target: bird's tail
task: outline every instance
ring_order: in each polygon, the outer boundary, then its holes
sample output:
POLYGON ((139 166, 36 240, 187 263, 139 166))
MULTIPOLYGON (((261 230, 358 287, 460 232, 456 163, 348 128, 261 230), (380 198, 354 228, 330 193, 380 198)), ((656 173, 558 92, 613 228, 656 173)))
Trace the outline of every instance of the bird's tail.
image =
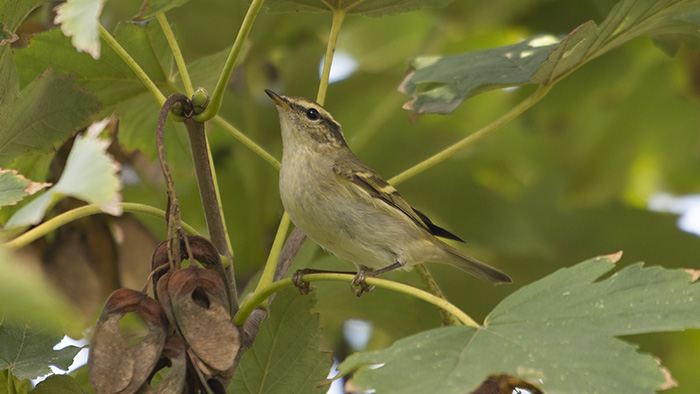
POLYGON ((447 263, 478 278, 493 284, 512 283, 512 279, 505 273, 497 269, 466 255, 449 245, 443 243, 444 257, 445 258, 435 262, 447 263))

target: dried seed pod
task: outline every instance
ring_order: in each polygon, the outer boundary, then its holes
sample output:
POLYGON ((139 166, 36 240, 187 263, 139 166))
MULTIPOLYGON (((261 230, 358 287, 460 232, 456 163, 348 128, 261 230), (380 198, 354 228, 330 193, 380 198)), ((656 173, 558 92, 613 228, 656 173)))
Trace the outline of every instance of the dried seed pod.
POLYGON ((147 380, 160 357, 164 345, 168 327, 168 321, 159 303, 142 293, 128 289, 118 289, 110 295, 97 323, 91 340, 90 355, 88 363, 90 381, 98 394, 110 394, 114 393, 125 394, 135 393, 147 380), (129 346, 119 329, 119 320, 130 312, 136 313, 144 319, 148 327, 148 334, 137 343, 129 346))
POLYGON ((201 362, 200 367, 207 375, 216 375, 222 372, 232 369, 240 344, 238 328, 232 323, 229 308, 228 301, 221 279, 213 273, 204 269, 192 267, 185 269, 179 270, 172 274, 168 281, 167 290, 174 318, 179 329, 189 347, 201 362))
POLYGON ((182 394, 185 392, 187 371, 187 355, 185 345, 180 336, 173 333, 167 337, 161 357, 148 380, 148 384, 143 386, 136 394, 182 394), (150 387, 150 382, 155 374, 166 367, 170 370, 158 384, 156 388, 150 387))

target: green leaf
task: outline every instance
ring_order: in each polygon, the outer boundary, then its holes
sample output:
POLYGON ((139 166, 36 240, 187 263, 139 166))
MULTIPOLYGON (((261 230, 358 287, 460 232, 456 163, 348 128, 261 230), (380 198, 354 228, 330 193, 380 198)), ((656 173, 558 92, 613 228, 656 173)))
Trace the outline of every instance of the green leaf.
MULTIPOLYGON (((139 149, 144 152, 154 161, 157 156, 154 136, 159 108, 153 97, 122 59, 108 46, 103 47, 99 61, 84 53, 78 53, 71 45, 70 40, 58 31, 54 30, 34 36, 28 48, 16 51, 15 56, 18 67, 20 80, 23 84, 50 66, 56 72, 77 75, 76 84, 81 87, 94 93, 103 104, 102 116, 109 116, 115 112, 120 118, 119 131, 119 141, 129 150, 139 149)), ((179 76, 173 70, 173 60, 166 39, 157 23, 140 22, 119 24, 114 34, 115 38, 134 59, 166 96, 177 91, 185 91, 179 83, 179 76)), ((176 169, 191 168, 191 160, 176 160, 176 158, 189 156, 189 143, 183 129, 179 127, 177 134, 167 136, 165 140, 165 148, 171 167, 176 169)), ((173 128, 173 122, 168 120, 169 128, 173 128)), ((216 73, 210 73, 208 77, 216 77, 216 73)), ((218 63, 216 71, 220 70, 221 64, 218 63)))
POLYGON ((39 383, 31 393, 34 394, 83 394, 84 392, 75 378, 68 375, 51 375, 46 379, 39 383))
POLYGON ((318 12, 344 10, 349 15, 362 15, 376 17, 395 14, 417 10, 423 8, 435 8, 444 7, 453 2, 455 0, 340 0, 333 0, 329 1, 321 0, 268 0, 264 3, 267 10, 274 13, 307 12, 318 12))
POLYGON ((267 319, 263 321, 253 346, 243 355, 228 389, 228 393, 321 393, 326 391, 315 385, 326 379, 332 363, 330 354, 319 351, 321 332, 318 326, 318 315, 309 313, 315 302, 313 295, 301 296, 295 288, 288 288, 278 293, 274 299, 267 319))
MULTIPOLYGON (((477 94, 500 88, 528 83, 541 84, 553 84, 580 66, 636 37, 649 36, 664 44, 664 48, 669 52, 677 49, 679 39, 688 42, 687 36, 696 36, 699 26, 697 14, 700 0, 677 0, 655 1, 621 0, 613 8, 603 22, 599 25, 592 21, 582 24, 554 45, 550 36, 537 36, 517 44, 493 49, 443 57, 426 57, 413 60, 412 65, 416 70, 407 75, 399 89, 412 99, 403 107, 416 113, 450 113, 465 100, 477 94), (693 11, 689 16, 687 10, 693 11)), ((700 40, 694 39, 694 43, 699 44, 700 40)))
POLYGON ((0 207, 5 206, 14 205, 25 197, 33 194, 46 187, 50 186, 50 184, 31 181, 14 170, 10 170, 0 169, 0 207))
MULTIPOLYGON (((99 61, 91 58, 88 54, 78 52, 72 47, 70 39, 56 29, 33 36, 28 48, 16 51, 15 56, 20 78, 23 84, 41 74, 48 68, 52 68, 55 72, 76 75, 78 85, 95 93, 105 107, 105 110, 133 97, 145 93, 146 89, 124 61, 109 47, 104 47, 99 61)), ((159 85, 167 81, 163 70, 170 70, 169 64, 160 64, 160 55, 155 53, 153 46, 161 47, 160 43, 149 42, 150 35, 158 35, 159 29, 149 28, 150 24, 121 23, 115 33, 115 37, 146 72, 152 80, 159 85)))
POLYGON ((599 26, 592 21, 587 22, 577 28, 563 39, 549 57, 532 76, 532 83, 553 83, 584 63, 609 51, 636 37, 643 36, 657 37, 662 36, 668 38, 673 35, 687 31, 687 23, 684 19, 685 12, 700 7, 700 0, 676 0, 654 1, 621 0, 614 6, 605 19, 599 26))
POLYGON ((47 331, 39 326, 28 322, 16 324, 10 323, 5 319, 0 325, 0 370, 9 369, 12 374, 20 379, 32 379, 51 372, 49 365, 53 365, 63 370, 67 370, 80 348, 73 346, 69 346, 59 350, 52 349, 62 338, 62 334, 55 334, 47 331))
POLYGON ((80 52, 85 52, 91 55, 95 59, 99 59, 100 53, 99 19, 105 0, 69 0, 56 8, 56 17, 54 22, 61 25, 61 31, 67 36, 72 38, 72 45, 80 52))
POLYGON ((0 21, 0 45, 3 46, 3 49, 6 48, 6 45, 15 42, 19 37, 13 32, 4 24, 0 21))
POLYGON ((682 13, 669 18, 665 22, 671 26, 671 32, 667 33, 662 33, 663 24, 657 27, 659 34, 652 36, 655 43, 667 54, 672 56, 684 45, 696 51, 700 48, 700 35, 697 34, 700 23, 700 9, 682 13))
POLYGON ((98 139, 97 134, 103 130, 108 120, 91 124, 85 135, 77 137, 67 159, 65 168, 58 182, 44 193, 16 212, 7 222, 6 228, 19 227, 39 223, 47 211, 57 200, 66 196, 71 196, 85 201, 92 204, 101 204, 102 211, 115 215, 121 215, 121 209, 119 203, 121 199, 120 191, 122 187, 121 180, 118 173, 121 166, 106 152, 109 145, 109 141, 98 139))
POLYGON ((398 89, 413 99, 404 105, 405 108, 417 113, 450 113, 468 98, 484 92, 509 86, 515 86, 529 83, 532 75, 547 57, 548 53, 556 47, 557 38, 550 36, 537 36, 526 41, 504 47, 449 56, 420 57, 412 60, 411 67, 415 69, 406 77, 398 89))
POLYGON ((43 4, 51 2, 51 0, 0 0, 0 21, 7 26, 7 30, 14 32, 21 23, 29 14, 34 9, 43 4))
POLYGON ((2 370, 0 373, 0 387, 6 388, 11 387, 14 389, 14 393, 19 394, 24 394, 29 393, 32 388, 31 381, 27 379, 23 380, 19 380, 18 378, 11 374, 9 370, 2 370))
MULTIPOLYGON (((0 165, 4 165, 19 156, 35 152, 45 152, 52 148, 56 148, 76 129, 86 124, 89 115, 96 112, 100 106, 94 96, 74 86, 74 77, 55 75, 47 71, 12 98, 7 98, 0 106, 0 124, 4 124, 0 131, 0 165)), ((0 80, 1 87, 14 91, 11 80, 0 80)))
POLYGON ((615 336, 664 331, 674 331, 700 327, 700 285, 691 283, 691 276, 683 270, 669 270, 658 267, 643 268, 641 263, 629 266, 603 280, 595 281, 615 266, 609 258, 596 258, 556 272, 511 294, 492 311, 482 328, 452 327, 436 329, 399 340, 389 348, 381 351, 354 354, 339 366, 343 374, 358 369, 354 382, 362 387, 376 389, 378 393, 394 392, 409 393, 439 392, 444 393, 465 393, 476 387, 491 374, 504 373, 527 380, 549 393, 653 393, 670 384, 652 356, 637 354, 635 346, 615 338, 615 336), (384 365, 374 370, 365 366, 380 363, 384 365))

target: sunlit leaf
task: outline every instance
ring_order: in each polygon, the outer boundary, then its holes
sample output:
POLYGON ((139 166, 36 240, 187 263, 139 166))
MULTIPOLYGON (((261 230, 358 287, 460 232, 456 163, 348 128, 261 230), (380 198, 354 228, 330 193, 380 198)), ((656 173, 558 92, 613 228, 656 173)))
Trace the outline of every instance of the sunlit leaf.
POLYGON ((46 212, 57 200, 66 196, 76 197, 89 203, 99 204, 104 212, 116 215, 121 214, 120 201, 121 180, 118 173, 120 166, 106 151, 109 145, 109 141, 101 140, 96 136, 105 128, 106 120, 92 124, 84 136, 77 137, 68 157, 65 168, 59 181, 51 188, 15 213, 6 224, 7 228, 24 226, 39 223, 46 212))
POLYGON ((72 38, 71 43, 78 51, 88 53, 95 59, 99 59, 100 55, 99 19, 105 0, 70 0, 58 6, 56 10, 57 14, 54 22, 61 25, 61 31, 67 36, 72 38))
POLYGON ((399 89, 412 99, 403 107, 416 113, 450 113, 465 100, 473 96, 490 90, 529 83, 542 84, 554 83, 585 63, 607 52, 636 37, 650 36, 663 43, 668 52, 676 49, 678 40, 684 40, 700 27, 697 8, 700 4, 699 0, 677 0, 653 1, 621 0, 613 8, 603 22, 599 25, 592 21, 588 21, 575 29, 555 45, 553 40, 544 36, 538 36, 510 46, 443 57, 416 58, 411 65, 416 70, 407 75, 399 89), (693 12, 689 15, 685 12, 689 10, 693 12))
POLYGON ((520 43, 499 48, 441 57, 421 57, 411 60, 411 66, 414 70, 406 76, 399 89, 413 100, 404 105, 405 108, 418 113, 450 113, 467 99, 473 96, 490 90, 529 83, 532 75, 547 57, 548 53, 556 47, 557 38, 552 36, 539 36, 520 43))
POLYGON ((563 39, 549 57, 532 76, 532 83, 550 83, 555 81, 582 64, 636 37, 643 36, 662 37, 668 40, 677 33, 681 34, 687 32, 687 24, 695 21, 685 18, 686 11, 691 10, 697 12, 696 8, 700 6, 700 0, 676 0, 654 1, 621 0, 615 5, 601 24, 597 26, 592 20, 580 26, 563 39))
POLYGON ((455 0, 341 0, 332 0, 328 1, 320 0, 268 0, 264 4, 268 11, 277 13, 300 12, 317 12, 343 10, 349 15, 361 15, 377 17, 378 16, 389 15, 412 11, 424 8, 435 8, 447 6, 455 0))
POLYGON ((610 258, 596 258, 556 272, 517 291, 502 301, 489 315, 483 327, 451 327, 432 330, 400 340, 386 350, 354 354, 338 367, 345 373, 359 368, 354 382, 362 387, 376 389, 377 393, 399 392, 404 393, 465 393, 476 387, 491 374, 502 373, 528 380, 548 393, 586 393, 603 392, 651 394, 671 384, 670 378, 664 375, 653 357, 636 353, 636 347, 614 337, 618 336, 663 331, 673 331, 700 327, 700 285, 691 283, 691 276, 683 270, 669 270, 658 267, 643 268, 641 264, 630 265, 602 281, 598 278, 615 267, 610 258), (382 364, 379 368, 367 370, 364 366, 382 364))
POLYGON ((319 348, 321 331, 318 326, 318 316, 309 312, 314 304, 314 296, 301 296, 296 289, 290 288, 278 293, 271 306, 270 314, 262 324, 253 346, 244 354, 237 368, 228 392, 233 393, 318 393, 326 391, 316 385, 327 377, 331 364, 330 354, 320 352, 319 348))
POLYGON ((53 365, 63 370, 67 370, 80 348, 73 346, 68 346, 60 350, 53 350, 54 346, 61 340, 62 336, 51 333, 42 328, 40 324, 33 324, 28 322, 14 323, 5 319, 0 324, 0 344, 0 370, 9 369, 13 375, 21 379, 32 379, 51 372, 49 365, 53 365))
POLYGON ((31 195, 44 188, 51 185, 47 183, 34 182, 26 178, 14 170, 10 170, 0 169, 0 207, 10 205, 14 205, 25 197, 31 195))

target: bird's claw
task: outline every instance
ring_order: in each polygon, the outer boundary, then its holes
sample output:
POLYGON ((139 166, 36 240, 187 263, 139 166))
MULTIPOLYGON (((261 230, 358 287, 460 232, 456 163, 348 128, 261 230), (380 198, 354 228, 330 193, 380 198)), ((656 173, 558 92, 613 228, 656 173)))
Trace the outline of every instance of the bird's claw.
POLYGON ((302 295, 306 295, 310 293, 311 287, 309 283, 304 281, 303 278, 304 274, 306 273, 305 270, 297 270, 291 277, 293 283, 298 289, 302 295))
POLYGON ((375 287, 367 284, 365 280, 368 275, 365 271, 359 270, 351 282, 351 290, 355 296, 360 297, 364 292, 368 292, 368 293, 373 291, 375 287))

